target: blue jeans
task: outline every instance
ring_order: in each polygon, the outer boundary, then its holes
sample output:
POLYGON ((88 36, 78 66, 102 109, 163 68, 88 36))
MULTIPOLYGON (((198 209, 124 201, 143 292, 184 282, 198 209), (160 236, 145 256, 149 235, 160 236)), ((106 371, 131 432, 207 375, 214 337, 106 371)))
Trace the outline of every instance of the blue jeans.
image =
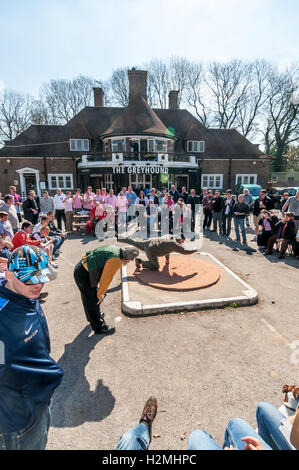
MULTIPOLYGON (((246 444, 240 440, 242 437, 249 436, 257 438, 262 444, 265 450, 271 450, 271 449, 254 430, 251 426, 241 419, 232 419, 229 423, 225 432, 224 442, 223 447, 228 447, 232 444, 235 449, 243 450, 246 444)), ((117 446, 117 450, 145 450, 149 447, 150 439, 149 430, 147 424, 141 423, 130 430, 122 436, 117 446)), ((206 431, 198 430, 190 434, 188 442, 188 450, 223 450, 206 431)))
POLYGON ((141 423, 131 429, 123 435, 121 437, 118 443, 116 450, 147 450, 150 442, 150 435, 148 426, 144 423, 141 423))
POLYGON ((279 427, 281 424, 281 420, 285 418, 276 407, 269 403, 265 402, 259 402, 256 412, 256 416, 258 427, 258 431, 259 435, 263 438, 272 449, 277 450, 292 450, 290 444, 280 431, 279 427))
POLYGON ((66 238, 63 238, 57 235, 54 235, 53 248, 53 255, 55 256, 56 251, 60 248, 63 243, 65 239, 66 238))
POLYGON ((50 409, 48 406, 46 409, 35 422, 34 424, 27 429, 23 430, 19 432, 15 432, 0 434, 0 450, 44 450, 47 444, 49 425, 50 427, 50 409))
POLYGON ((241 229, 242 234, 242 238, 245 243, 246 241, 246 237, 245 222, 245 218, 242 218, 234 217, 234 221, 236 236, 237 240, 240 240, 240 234, 239 229, 241 229))
POLYGON ((239 450, 243 450, 245 446, 245 442, 242 441, 241 438, 248 436, 256 438, 261 442, 265 450, 271 450, 271 447, 267 445, 259 435, 255 432, 253 428, 242 419, 237 418, 231 420, 228 425, 225 432, 223 447, 217 444, 210 434, 209 435, 206 431, 200 430, 195 431, 190 434, 188 442, 188 450, 223 450, 224 447, 230 447, 230 445, 239 450))

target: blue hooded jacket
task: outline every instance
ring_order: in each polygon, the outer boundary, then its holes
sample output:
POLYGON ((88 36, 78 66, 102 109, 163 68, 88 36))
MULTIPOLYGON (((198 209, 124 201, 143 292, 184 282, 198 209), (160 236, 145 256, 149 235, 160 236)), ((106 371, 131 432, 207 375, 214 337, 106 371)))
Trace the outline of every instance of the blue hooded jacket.
POLYGON ((64 372, 60 367, 50 356, 50 339, 46 320, 40 305, 37 299, 29 299, 10 290, 5 287, 6 281, 0 281, 0 433, 17 432, 29 428, 47 407, 56 387, 60 384, 64 372))

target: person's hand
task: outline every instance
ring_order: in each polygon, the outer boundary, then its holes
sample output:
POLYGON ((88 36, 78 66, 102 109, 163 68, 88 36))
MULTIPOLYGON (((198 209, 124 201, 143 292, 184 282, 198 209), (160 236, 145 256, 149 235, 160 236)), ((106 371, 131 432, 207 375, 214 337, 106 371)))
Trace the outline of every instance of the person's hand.
POLYGON ((241 438, 241 440, 246 443, 245 444, 244 450, 265 450, 262 444, 258 439, 248 436, 241 438))
POLYGON ((104 295, 102 295, 99 299, 97 303, 97 305, 99 305, 103 302, 104 298, 104 295))
POLYGON ((59 237, 60 236, 63 238, 65 238, 65 234, 63 233, 59 233, 59 237))
POLYGON ((231 443, 230 447, 224 447, 223 451, 224 450, 236 450, 231 443))

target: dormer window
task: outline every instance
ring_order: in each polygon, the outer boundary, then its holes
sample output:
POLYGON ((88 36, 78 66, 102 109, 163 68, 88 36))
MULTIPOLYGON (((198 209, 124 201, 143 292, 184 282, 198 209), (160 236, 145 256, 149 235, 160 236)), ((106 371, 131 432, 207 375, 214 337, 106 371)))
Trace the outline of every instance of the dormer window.
POLYGON ((89 140, 87 139, 70 139, 70 150, 73 151, 89 151, 89 140))
POLYGON ((205 149, 205 141, 200 141, 188 140, 187 143, 187 151, 190 152, 199 152, 203 153, 205 149))

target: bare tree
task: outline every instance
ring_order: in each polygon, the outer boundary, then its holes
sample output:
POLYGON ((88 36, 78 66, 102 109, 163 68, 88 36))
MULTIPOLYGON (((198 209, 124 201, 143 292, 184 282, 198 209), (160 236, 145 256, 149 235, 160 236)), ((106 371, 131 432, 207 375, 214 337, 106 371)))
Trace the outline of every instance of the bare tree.
POLYGON ((11 90, 5 90, 3 100, 0 104, 0 138, 4 140, 12 140, 26 129, 31 123, 31 114, 33 98, 28 95, 24 95, 11 90))
POLYGON ((102 85, 101 83, 91 78, 84 76, 80 76, 72 80, 66 80, 62 79, 56 80, 52 80, 48 83, 44 83, 41 88, 41 100, 48 109, 48 113, 56 123, 63 123, 67 122, 86 106, 93 104, 93 92, 92 87, 102 85))
POLYGON ((199 63, 195 63, 193 64, 189 64, 188 71, 188 75, 186 87, 185 92, 185 99, 187 103, 200 121, 203 125, 208 127, 212 121, 212 117, 208 108, 208 98, 209 100, 208 89, 205 77, 205 69, 203 64, 199 63))
POLYGON ((290 144, 294 142, 298 142, 299 136, 299 104, 294 98, 298 90, 298 83, 296 80, 298 76, 298 64, 294 64, 283 72, 280 72, 273 66, 269 72, 268 77, 270 91, 266 109, 269 130, 269 134, 272 138, 273 144, 273 148, 272 152, 275 158, 273 164, 274 171, 283 171, 286 166, 286 155, 290 144))
POLYGON ((152 100, 154 105, 160 108, 164 109, 168 107, 168 94, 171 88, 171 84, 170 73, 168 65, 166 62, 160 59, 155 59, 148 63, 146 66, 148 70, 148 79, 152 92, 152 100))
POLYGON ((112 103, 120 105, 126 107, 129 103, 129 90, 128 69, 126 68, 119 68, 114 70, 111 77, 108 81, 112 103))

